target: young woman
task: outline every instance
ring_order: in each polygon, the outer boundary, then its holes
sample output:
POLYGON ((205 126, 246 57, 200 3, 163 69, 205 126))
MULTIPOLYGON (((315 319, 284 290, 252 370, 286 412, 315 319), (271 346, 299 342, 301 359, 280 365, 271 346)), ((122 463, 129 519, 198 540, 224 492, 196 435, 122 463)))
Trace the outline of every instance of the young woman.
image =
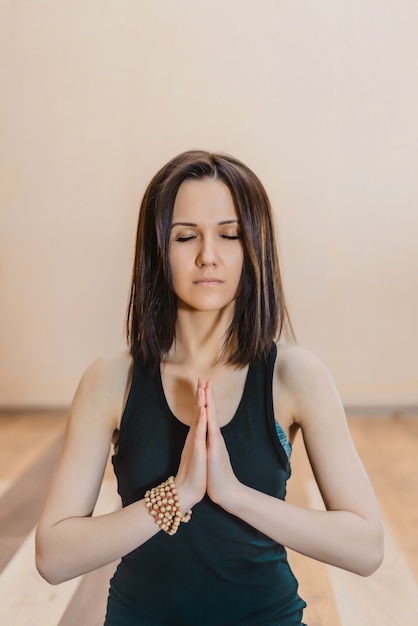
POLYGON ((367 576, 377 568, 382 558, 382 524, 373 492, 352 443, 339 397, 326 369, 313 355, 295 346, 278 342, 284 328, 291 330, 283 294, 269 202, 260 181, 244 164, 229 156, 192 150, 176 157, 158 172, 147 188, 140 211, 128 322, 129 352, 93 363, 83 376, 73 402, 62 455, 37 530, 37 567, 52 585, 122 558, 110 585, 105 626, 159 625, 204 626, 301 626, 304 602, 297 593, 297 583, 287 563, 285 546, 321 561, 367 576), (286 482, 290 474, 291 445, 299 428, 327 511, 308 510, 285 502, 286 482), (123 508, 110 514, 92 517, 112 440, 115 444, 113 461, 123 508))

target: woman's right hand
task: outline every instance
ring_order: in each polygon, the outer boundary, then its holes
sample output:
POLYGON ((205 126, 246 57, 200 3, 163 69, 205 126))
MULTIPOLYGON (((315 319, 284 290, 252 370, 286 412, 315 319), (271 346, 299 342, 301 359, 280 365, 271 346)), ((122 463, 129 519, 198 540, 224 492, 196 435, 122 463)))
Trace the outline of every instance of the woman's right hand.
POLYGON ((176 487, 180 501, 180 506, 183 513, 190 509, 202 499, 206 493, 207 477, 207 445, 206 441, 207 431, 207 422, 205 392, 205 381, 199 377, 197 391, 197 408, 192 420, 182 453, 179 468, 175 480, 176 487))

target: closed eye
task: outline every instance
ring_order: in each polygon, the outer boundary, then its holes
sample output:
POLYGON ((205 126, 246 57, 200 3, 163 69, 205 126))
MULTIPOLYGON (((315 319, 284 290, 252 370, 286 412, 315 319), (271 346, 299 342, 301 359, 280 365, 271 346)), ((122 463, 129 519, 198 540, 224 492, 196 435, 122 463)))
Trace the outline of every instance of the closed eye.
POLYGON ((222 235, 220 236, 224 239, 231 240, 236 240, 240 238, 239 235, 222 235))
POLYGON ((181 242, 185 242, 195 238, 194 234, 189 236, 178 237, 177 236, 176 241, 181 242))

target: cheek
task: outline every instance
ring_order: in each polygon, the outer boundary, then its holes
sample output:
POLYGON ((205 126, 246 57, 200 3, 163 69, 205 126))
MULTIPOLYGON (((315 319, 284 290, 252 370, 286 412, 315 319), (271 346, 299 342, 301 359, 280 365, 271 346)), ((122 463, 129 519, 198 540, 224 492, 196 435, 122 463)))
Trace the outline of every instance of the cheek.
POLYGON ((242 247, 239 252, 237 252, 235 263, 236 270, 239 275, 241 276, 244 266, 244 253, 242 247))
POLYGON ((187 271, 187 261, 183 257, 180 250, 177 249, 174 253, 170 250, 168 258, 170 270, 172 287, 174 292, 177 292, 179 288, 181 289, 182 285, 184 285, 185 272, 187 271))
POLYGON ((168 261, 170 270, 172 277, 178 272, 179 262, 178 254, 170 247, 169 249, 168 256, 168 261))
POLYGON ((244 254, 244 252, 242 248, 237 259, 236 266, 236 280, 237 296, 240 289, 241 285, 242 287, 242 282, 245 271, 244 254))

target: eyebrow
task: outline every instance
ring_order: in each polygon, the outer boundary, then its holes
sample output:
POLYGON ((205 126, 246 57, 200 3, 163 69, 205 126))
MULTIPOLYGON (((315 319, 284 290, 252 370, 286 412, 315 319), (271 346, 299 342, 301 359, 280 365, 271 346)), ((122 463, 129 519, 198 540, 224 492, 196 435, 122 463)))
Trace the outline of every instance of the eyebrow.
MULTIPOLYGON (((198 225, 199 224, 188 222, 176 222, 172 224, 171 228, 173 228, 176 226, 182 226, 197 227, 198 225)), ((226 220, 221 221, 216 225, 222 225, 239 223, 240 222, 236 219, 232 219, 230 220, 226 220)))

